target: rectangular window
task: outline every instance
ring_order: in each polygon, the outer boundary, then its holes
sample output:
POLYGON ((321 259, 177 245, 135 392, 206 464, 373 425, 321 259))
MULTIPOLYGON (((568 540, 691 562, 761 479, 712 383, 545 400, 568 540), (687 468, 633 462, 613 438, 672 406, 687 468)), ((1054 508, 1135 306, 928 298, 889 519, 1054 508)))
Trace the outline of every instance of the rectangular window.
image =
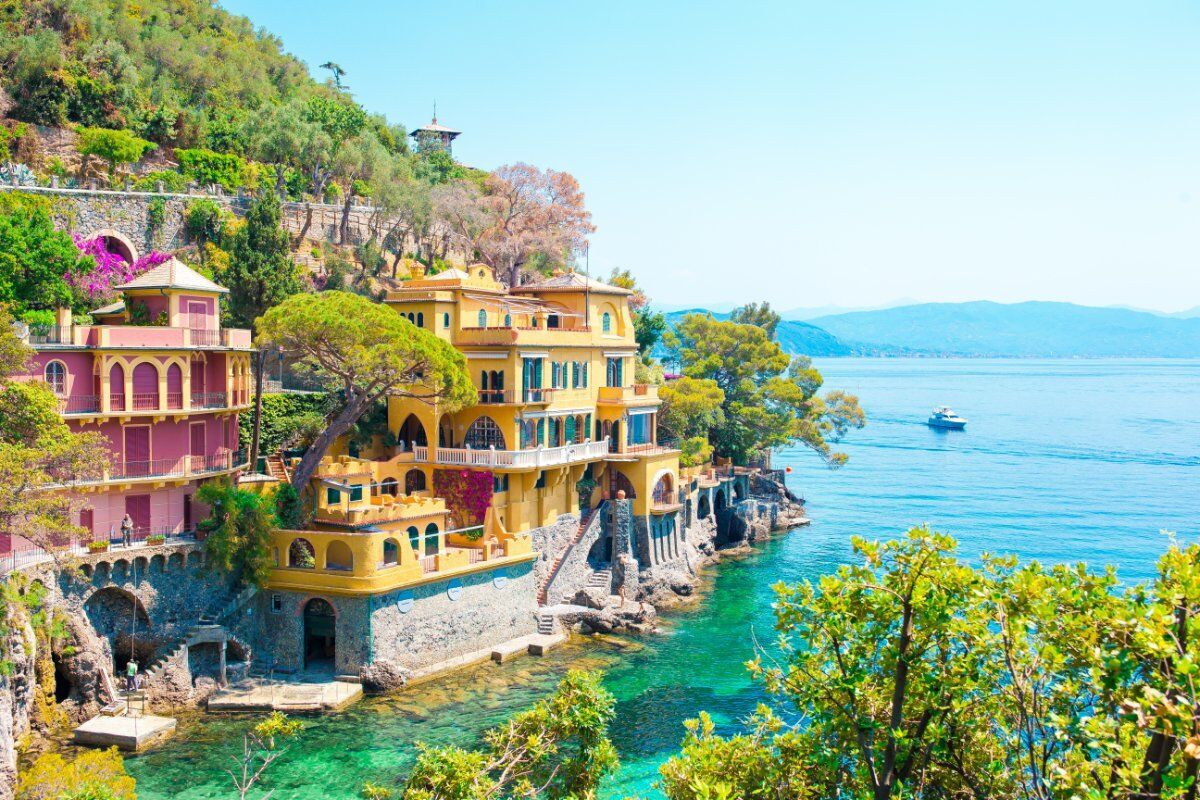
POLYGON ((86 530, 89 535, 94 532, 94 513, 93 509, 83 509, 80 513, 79 525, 86 530))
POLYGON ((611 357, 607 359, 606 378, 606 385, 609 387, 619 387, 623 386, 623 359, 619 357, 611 357))
POLYGON ((282 613, 283 609, 283 599, 281 594, 272 594, 271 599, 271 611, 274 613, 282 613))
POLYGON ((508 475, 504 474, 494 474, 493 484, 493 492, 498 493, 507 492, 509 487, 508 479, 508 475))
POLYGON ((192 495, 187 493, 183 497, 183 529, 190 532, 193 528, 193 522, 192 518, 193 514, 192 495))
POLYGON ((135 534, 145 534, 149 532, 151 524, 151 498, 149 494, 140 495, 125 495, 125 511, 132 519, 135 534))
POLYGON ((327 505, 335 505, 341 502, 341 492, 337 489, 331 488, 327 488, 326 493, 326 501, 327 505))
POLYGON ((363 485, 357 484, 358 485, 353 485, 350 491, 350 502, 356 502, 363 500, 363 485))

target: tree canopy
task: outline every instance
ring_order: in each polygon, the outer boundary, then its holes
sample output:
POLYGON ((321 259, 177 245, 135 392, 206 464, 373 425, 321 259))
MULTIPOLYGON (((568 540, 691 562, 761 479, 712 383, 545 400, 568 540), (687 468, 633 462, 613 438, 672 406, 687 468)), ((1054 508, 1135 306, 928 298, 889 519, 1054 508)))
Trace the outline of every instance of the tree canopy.
POLYGON ((772 341, 776 339, 776 330, 781 320, 781 316, 771 309, 769 302, 765 301, 761 303, 751 303, 734 309, 730 316, 729 321, 740 324, 755 325, 763 329, 772 341))
POLYGON ((823 397, 816 395, 822 383, 820 374, 805 357, 789 357, 761 326, 715 320, 711 315, 695 313, 684 316, 664 338, 667 349, 686 377, 712 381, 723 394, 723 421, 708 428, 708 437, 719 455, 743 462, 755 453, 796 443, 816 451, 831 467, 840 466, 847 458, 830 446, 850 429, 862 427, 866 419, 854 396, 841 392, 829 392, 823 397))
POLYGON ((261 193, 251 204, 244 223, 237 227, 230 246, 228 267, 217 276, 230 291, 227 311, 229 325, 251 328, 257 319, 270 308, 304 289, 300 268, 291 255, 288 233, 280 227, 281 210, 279 198, 270 191, 261 193))
POLYGON ((258 321, 259 346, 277 346, 296 359, 294 368, 331 389, 341 390, 344 402, 327 418, 327 426, 310 445, 293 475, 292 485, 302 493, 329 445, 346 432, 375 404, 389 396, 409 397, 452 410, 474 403, 478 396, 466 369, 466 358, 448 343, 409 322, 388 307, 347 292, 333 291, 294 296, 267 311, 258 321))
POLYGON ((874 798, 1031 798, 1193 798, 1200 754, 1195 664, 1200 655, 1200 546, 1169 543, 1153 581, 1123 586, 1112 568, 1093 571, 1083 564, 1048 567, 985 554, 977 567, 960 558, 953 538, 917 527, 903 539, 882 543, 854 539, 856 562, 814 581, 776 587, 780 655, 759 657, 750 668, 771 693, 787 703, 799 722, 790 725, 763 706, 743 733, 719 737, 705 716, 689 724, 682 753, 662 767, 664 791, 671 800, 723 797, 874 798))
POLYGON ((72 307, 78 311, 84 310, 87 295, 76 288, 95 268, 94 260, 83 255, 70 236, 55 229, 49 212, 42 204, 34 202, 11 202, 7 205, 0 205, 0 304, 8 305, 12 313, 19 315, 28 310, 72 307))

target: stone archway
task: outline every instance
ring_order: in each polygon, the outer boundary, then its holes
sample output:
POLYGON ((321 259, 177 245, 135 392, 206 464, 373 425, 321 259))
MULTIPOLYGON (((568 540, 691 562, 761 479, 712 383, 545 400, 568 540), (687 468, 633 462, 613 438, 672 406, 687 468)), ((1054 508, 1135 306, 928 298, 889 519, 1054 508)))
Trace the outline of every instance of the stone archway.
POLYGON ((119 256, 132 266, 137 260, 139 255, 136 246, 126 235, 114 229, 101 229, 84 238, 88 240, 100 238, 109 252, 119 256))
POLYGON ((156 640, 149 636, 150 618, 141 600, 134 593, 116 586, 107 586, 92 593, 84 603, 84 612, 92 627, 100 637, 108 641, 114 661, 114 669, 118 674, 129 661, 131 657, 144 667, 152 656, 156 647, 156 640))
POLYGON ((323 598, 312 598, 303 607, 303 643, 304 663, 305 669, 332 669, 336 661, 336 613, 331 603, 323 598))

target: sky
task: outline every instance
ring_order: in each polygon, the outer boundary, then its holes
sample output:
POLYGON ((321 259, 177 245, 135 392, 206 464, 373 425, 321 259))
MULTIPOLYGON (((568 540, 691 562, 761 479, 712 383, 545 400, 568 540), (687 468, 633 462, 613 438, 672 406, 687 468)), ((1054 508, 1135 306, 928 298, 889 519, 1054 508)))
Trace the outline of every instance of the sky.
POLYGON ((590 270, 631 269, 658 304, 681 307, 769 300, 774 308, 880 306, 898 301, 1053 300, 1176 311, 1200 305, 1200 2, 1086 0, 759 2, 541 2, 222 0, 222 6, 269 30, 313 69, 329 59, 341 64, 356 100, 411 129, 428 121, 436 100, 439 122, 463 131, 454 148, 458 160, 485 169, 518 161, 568 171, 580 181, 597 228, 590 245, 590 270))

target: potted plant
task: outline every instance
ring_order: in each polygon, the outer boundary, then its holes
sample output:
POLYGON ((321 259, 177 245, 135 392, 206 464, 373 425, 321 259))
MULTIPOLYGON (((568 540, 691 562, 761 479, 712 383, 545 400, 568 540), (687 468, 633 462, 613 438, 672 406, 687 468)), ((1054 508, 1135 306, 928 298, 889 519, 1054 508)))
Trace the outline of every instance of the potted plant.
POLYGON ((87 544, 87 549, 89 553, 100 553, 108 551, 110 544, 108 540, 95 540, 87 544))
POLYGON ((159 533, 157 534, 152 534, 147 537, 146 541, 148 545, 155 546, 165 544, 166 538, 165 534, 159 533))

